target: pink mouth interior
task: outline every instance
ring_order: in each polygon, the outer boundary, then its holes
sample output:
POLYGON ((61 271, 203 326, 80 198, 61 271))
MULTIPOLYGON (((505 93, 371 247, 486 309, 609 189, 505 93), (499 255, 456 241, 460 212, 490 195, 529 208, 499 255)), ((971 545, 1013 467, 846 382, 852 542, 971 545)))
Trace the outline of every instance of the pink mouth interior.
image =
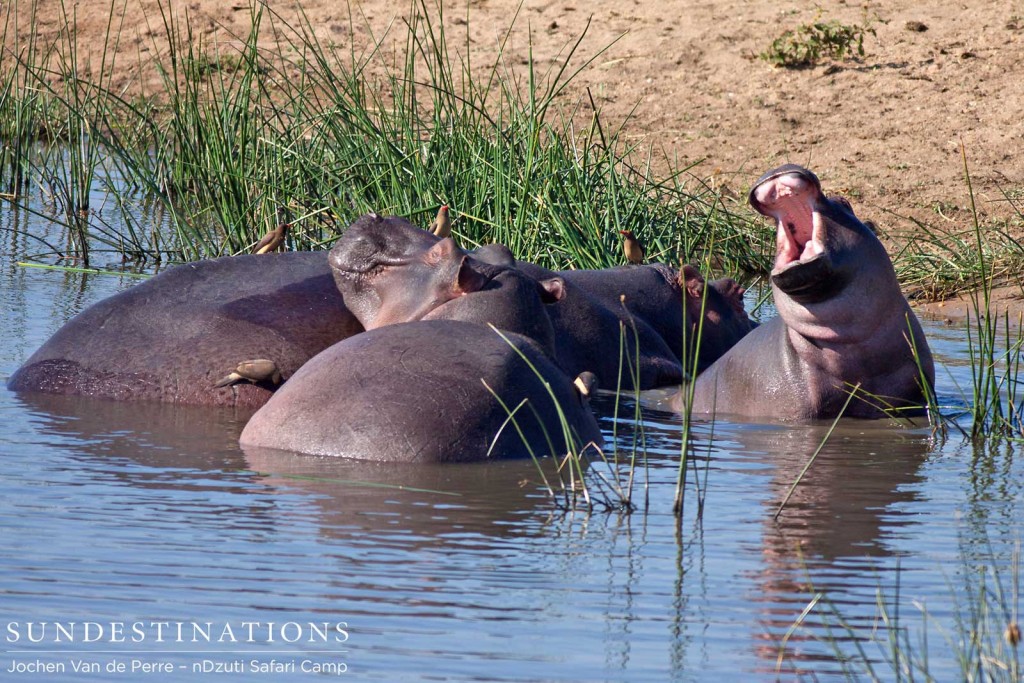
POLYGON ((762 210, 777 220, 777 254, 773 270, 778 271, 795 262, 810 260, 824 252, 823 236, 824 232, 820 214, 815 209, 818 191, 814 184, 797 174, 788 174, 766 181, 755 189, 755 197, 762 210))

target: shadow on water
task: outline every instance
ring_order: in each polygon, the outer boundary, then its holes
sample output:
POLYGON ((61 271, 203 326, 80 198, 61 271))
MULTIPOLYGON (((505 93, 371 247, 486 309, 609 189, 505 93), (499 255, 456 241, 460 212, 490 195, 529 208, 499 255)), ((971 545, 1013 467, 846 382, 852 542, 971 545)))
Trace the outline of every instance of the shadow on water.
MULTIPOLYGON (((246 469, 245 459, 237 449, 237 438, 252 411, 224 409, 214 410, 157 403, 117 401, 38 393, 14 394, 14 402, 22 404, 29 412, 36 432, 42 437, 58 437, 69 444, 71 458, 121 458, 152 469, 194 470, 207 472, 212 470, 235 471, 246 469)), ((139 476, 138 484, 145 485, 147 476, 144 470, 123 470, 122 476, 130 477, 139 476)))
POLYGON ((244 445, 243 450, 249 468, 256 472, 263 484, 284 490, 299 491, 312 497, 318 507, 322 533, 334 539, 367 534, 383 536, 397 532, 413 534, 413 544, 443 545, 453 534, 476 534, 499 538, 512 532, 512 525, 503 524, 511 515, 522 516, 535 507, 548 507, 547 497, 537 491, 537 470, 531 462, 523 460, 462 464, 404 464, 365 462, 341 458, 311 456, 244 445))

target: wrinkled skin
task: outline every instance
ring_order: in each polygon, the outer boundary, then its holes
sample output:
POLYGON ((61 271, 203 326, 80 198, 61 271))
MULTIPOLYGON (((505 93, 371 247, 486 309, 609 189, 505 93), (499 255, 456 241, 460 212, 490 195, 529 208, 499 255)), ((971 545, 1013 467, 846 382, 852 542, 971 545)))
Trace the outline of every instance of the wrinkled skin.
POLYGON ((348 228, 329 253, 329 263, 337 286, 347 306, 367 330, 398 322, 417 320, 438 306, 480 286, 469 269, 463 272, 463 260, 453 240, 442 240, 398 217, 380 217, 373 213, 359 218, 348 228))
MULTIPOLYGON (((697 325, 702 320, 698 361, 698 373, 703 372, 757 326, 748 316, 744 308, 743 296, 746 290, 731 278, 723 278, 706 283, 700 273, 693 269, 693 277, 686 277, 687 299, 687 321, 692 332, 688 338, 696 340, 697 325)), ((689 275, 690 266, 684 266, 684 277, 689 275)))
MULTIPOLYGON (((239 442, 244 446, 275 448, 297 452, 393 462, 452 462, 528 456, 529 451, 512 425, 502 428, 509 414, 482 383, 483 379, 511 410, 526 398, 537 413, 524 406, 517 414, 518 425, 536 455, 550 453, 541 425, 551 437, 559 454, 566 452, 555 410, 541 380, 496 332, 480 324, 448 320, 431 320, 385 326, 360 334, 330 347, 303 366, 246 425, 239 442), (501 432, 489 456, 493 438, 501 432)), ((587 403, 577 394, 571 381, 535 342, 521 335, 509 334, 510 340, 524 353, 553 391, 581 445, 591 442, 601 444, 601 433, 587 403)))
POLYGON ((271 359, 285 380, 308 359, 337 341, 362 331, 361 325, 346 309, 334 285, 324 253, 293 253, 230 257, 181 265, 98 303, 79 314, 54 334, 9 380, 10 390, 91 396, 121 400, 140 400, 184 404, 259 407, 277 387, 270 382, 214 388, 215 383, 248 359, 271 359))
MULTIPOLYGON (((770 279, 779 316, 750 333, 696 380, 693 410, 699 413, 727 413, 741 416, 778 419, 832 418, 839 414, 852 386, 859 385, 863 393, 876 396, 909 414, 920 413, 925 399, 921 379, 930 387, 934 381, 933 363, 922 329, 901 292, 890 259, 874 233, 857 219, 846 200, 824 196, 816 175, 800 167, 788 164, 764 175, 753 188, 749 198, 754 209, 778 221, 777 255, 770 279), (922 362, 920 371, 908 341, 912 336, 922 362)), ((854 398, 844 414, 851 417, 876 418, 884 416, 877 399, 854 398)))
MULTIPOLYGON (((752 327, 742 308, 742 289, 730 280, 707 287, 696 269, 685 267, 683 274, 662 265, 558 273, 527 263, 515 261, 507 247, 492 244, 467 253, 449 239, 440 239, 400 219, 367 215, 354 222, 331 251, 330 263, 345 303, 368 329, 414 320, 445 319, 493 324, 500 329, 521 333, 541 343, 571 378, 587 370, 596 373, 601 387, 612 388, 620 385, 620 326, 625 324, 627 353, 633 356, 639 338, 639 359, 628 358, 621 374, 621 387, 632 389, 634 371, 639 370, 637 385, 642 389, 681 384, 684 378, 682 362, 684 320, 700 321, 702 296, 707 291, 700 369, 709 364, 752 327), (551 306, 536 307, 536 295, 551 306), (625 308, 619 298, 626 296, 625 308)), ((686 332, 694 338, 692 325, 686 332)))
MULTIPOLYGON (((681 273, 662 264, 620 267, 598 270, 570 270, 555 272, 527 262, 516 262, 509 250, 502 245, 485 245, 472 252, 475 258, 496 264, 513 265, 535 278, 560 276, 565 282, 565 294, 557 304, 547 309, 554 327, 559 362, 571 375, 587 369, 595 372, 604 388, 616 387, 619 373, 620 320, 630 331, 627 346, 631 351, 637 347, 631 331, 635 328, 639 341, 640 389, 680 384, 684 378, 683 361, 693 355, 683 351, 684 335, 690 350, 697 339, 697 325, 702 321, 697 371, 701 373, 755 326, 744 311, 742 298, 744 291, 734 280, 728 278, 707 283, 695 268, 685 265, 681 273)), ((625 387, 631 388, 630 376, 625 372, 625 387)))
POLYGON ((332 249, 329 258, 336 283, 344 301, 369 331, 392 324, 424 320, 453 320, 493 325, 499 329, 524 335, 536 341, 551 354, 554 349, 554 336, 550 320, 542 304, 555 302, 563 296, 563 281, 556 276, 537 280, 512 267, 487 263, 471 257, 450 238, 440 239, 400 219, 366 215, 354 222, 332 249))

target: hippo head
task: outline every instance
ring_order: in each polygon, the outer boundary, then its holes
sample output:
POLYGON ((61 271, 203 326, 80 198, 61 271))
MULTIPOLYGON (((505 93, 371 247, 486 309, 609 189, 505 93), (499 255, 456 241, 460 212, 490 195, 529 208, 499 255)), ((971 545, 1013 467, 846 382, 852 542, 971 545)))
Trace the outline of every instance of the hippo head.
POLYGON ((695 335, 699 325, 701 344, 697 364, 698 373, 706 368, 756 326, 746 313, 743 300, 744 289, 733 278, 724 278, 707 283, 697 268, 687 263, 679 273, 678 280, 685 293, 685 310, 687 323, 695 335))
POLYGON ((820 320, 836 314, 843 318, 862 313, 864 309, 848 302, 869 293, 899 292, 891 262, 885 250, 871 229, 856 217, 848 201, 840 197, 828 197, 822 191, 820 181, 814 173, 797 165, 788 164, 768 172, 756 182, 750 192, 749 202, 756 211, 777 221, 777 252, 771 275, 777 308, 784 318, 798 310, 820 320))
POLYGON ((550 350, 553 344, 553 332, 543 304, 561 299, 563 288, 561 278, 533 280, 512 267, 488 263, 473 258, 450 238, 441 239, 399 218, 384 218, 371 214, 362 217, 349 227, 330 252, 329 261, 337 285, 347 306, 367 330, 391 324, 427 319, 445 319, 494 324, 498 328, 531 337, 550 350))
POLYGON ((369 214, 361 217, 349 227, 330 252, 329 261, 334 278, 346 305, 368 330, 390 324, 421 319, 427 313, 445 302, 482 287, 487 274, 466 267, 466 256, 451 238, 441 239, 397 217, 385 217, 369 214))

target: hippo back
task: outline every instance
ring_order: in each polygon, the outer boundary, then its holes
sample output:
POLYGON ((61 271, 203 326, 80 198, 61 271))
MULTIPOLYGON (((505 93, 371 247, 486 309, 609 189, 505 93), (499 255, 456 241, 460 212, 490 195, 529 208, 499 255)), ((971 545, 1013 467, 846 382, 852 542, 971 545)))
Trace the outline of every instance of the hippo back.
POLYGON ((588 405, 579 398, 571 381, 530 338, 508 333, 509 343, 484 325, 448 320, 435 320, 394 324, 371 330, 336 344, 312 359, 249 421, 239 440, 243 446, 273 448, 312 454, 394 462, 430 462, 478 460, 550 454, 549 439, 559 454, 565 454, 565 440, 552 401, 559 403, 580 447, 590 442, 601 443, 600 431, 588 405), (517 427, 507 423, 508 413, 525 400, 528 404, 516 412, 517 427))
POLYGON ((9 381, 10 390, 91 396, 122 400, 147 400, 186 404, 258 406, 266 401, 274 386, 246 384, 215 389, 214 384, 246 359, 263 358, 274 360, 285 379, 297 370, 304 362, 324 348, 363 329, 345 307, 334 284, 325 253, 290 253, 229 257, 186 264, 171 269, 143 283, 93 305, 68 322, 25 362, 9 381))

